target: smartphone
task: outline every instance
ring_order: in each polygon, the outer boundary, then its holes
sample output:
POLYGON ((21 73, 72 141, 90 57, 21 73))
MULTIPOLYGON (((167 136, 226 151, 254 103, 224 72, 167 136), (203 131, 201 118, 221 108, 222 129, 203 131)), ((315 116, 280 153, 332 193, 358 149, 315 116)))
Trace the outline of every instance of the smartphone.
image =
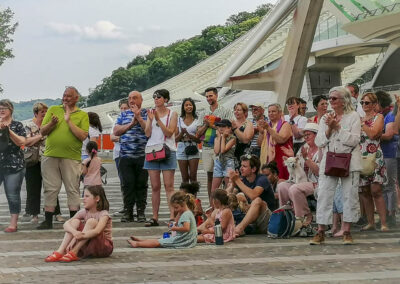
POLYGON ((214 208, 210 207, 206 209, 205 212, 206 214, 210 214, 213 210, 213 209, 214 208))

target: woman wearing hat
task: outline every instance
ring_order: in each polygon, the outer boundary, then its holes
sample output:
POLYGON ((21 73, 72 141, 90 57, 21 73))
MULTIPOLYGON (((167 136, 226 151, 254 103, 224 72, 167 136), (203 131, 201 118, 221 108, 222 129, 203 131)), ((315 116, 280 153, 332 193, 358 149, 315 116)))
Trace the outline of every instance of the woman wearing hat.
POLYGON ((307 178, 307 182, 305 182, 294 184, 286 181, 278 184, 277 189, 279 197, 280 206, 285 205, 290 200, 293 204, 294 211, 296 217, 303 219, 303 226, 306 227, 312 222, 312 214, 309 208, 307 200, 307 196, 314 194, 314 190, 318 187, 319 164, 322 157, 322 152, 315 143, 315 138, 318 131, 318 125, 315 123, 307 123, 304 129, 304 138, 306 143, 300 148, 297 157, 301 166, 304 170, 307 178))
POLYGON ((21 199, 20 195, 21 187, 25 172, 25 164, 23 152, 21 148, 26 142, 26 133, 22 123, 12 119, 12 116, 14 108, 12 102, 6 99, 0 100, 0 132, 2 137, 0 139, 0 184, 4 183, 4 187, 8 203, 11 216, 10 224, 4 231, 8 233, 16 232, 18 217, 21 210, 21 199))
POLYGON ((235 170, 235 157, 236 137, 233 135, 231 122, 227 119, 222 119, 221 121, 216 123, 215 125, 217 128, 217 136, 214 142, 214 154, 215 152, 213 175, 212 187, 211 194, 221 185, 223 179, 225 179, 225 185, 227 185, 229 181, 228 173, 228 169, 235 170))

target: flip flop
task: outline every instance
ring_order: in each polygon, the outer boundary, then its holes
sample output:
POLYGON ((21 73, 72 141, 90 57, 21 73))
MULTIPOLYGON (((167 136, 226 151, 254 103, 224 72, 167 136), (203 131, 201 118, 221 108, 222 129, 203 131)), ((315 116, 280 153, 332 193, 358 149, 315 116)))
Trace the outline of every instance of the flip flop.
POLYGON ((153 218, 152 218, 145 223, 145 227, 148 227, 159 226, 159 224, 157 220, 153 218))
POLYGON ((60 260, 63 256, 63 255, 56 251, 53 252, 53 253, 45 258, 45 262, 56 262, 60 261, 60 260))
POLYGON ((62 257, 61 257, 59 261, 62 262, 70 262, 77 261, 80 259, 71 251, 69 252, 62 257))

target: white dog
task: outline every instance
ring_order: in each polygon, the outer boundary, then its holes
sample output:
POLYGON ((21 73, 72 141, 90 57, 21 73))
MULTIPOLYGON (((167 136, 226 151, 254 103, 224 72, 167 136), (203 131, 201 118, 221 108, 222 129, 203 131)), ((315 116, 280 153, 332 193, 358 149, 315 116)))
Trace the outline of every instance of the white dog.
POLYGON ((298 157, 290 157, 288 158, 284 156, 283 158, 284 160, 284 164, 285 164, 287 168, 289 173, 289 177, 288 182, 297 184, 299 183, 306 182, 308 181, 304 170, 302 166, 298 157))

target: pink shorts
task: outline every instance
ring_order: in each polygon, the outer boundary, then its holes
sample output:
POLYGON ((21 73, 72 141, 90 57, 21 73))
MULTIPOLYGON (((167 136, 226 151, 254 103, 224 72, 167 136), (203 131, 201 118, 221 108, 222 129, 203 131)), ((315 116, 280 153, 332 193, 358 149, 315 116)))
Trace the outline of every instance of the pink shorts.
MULTIPOLYGON (((80 250, 78 254, 78 257, 83 258, 91 256, 92 257, 107 257, 111 255, 113 251, 113 244, 112 240, 106 239, 105 236, 104 231, 97 236, 89 240, 88 241, 80 250)), ((77 230, 82 231, 86 223, 82 222, 77 230)))

